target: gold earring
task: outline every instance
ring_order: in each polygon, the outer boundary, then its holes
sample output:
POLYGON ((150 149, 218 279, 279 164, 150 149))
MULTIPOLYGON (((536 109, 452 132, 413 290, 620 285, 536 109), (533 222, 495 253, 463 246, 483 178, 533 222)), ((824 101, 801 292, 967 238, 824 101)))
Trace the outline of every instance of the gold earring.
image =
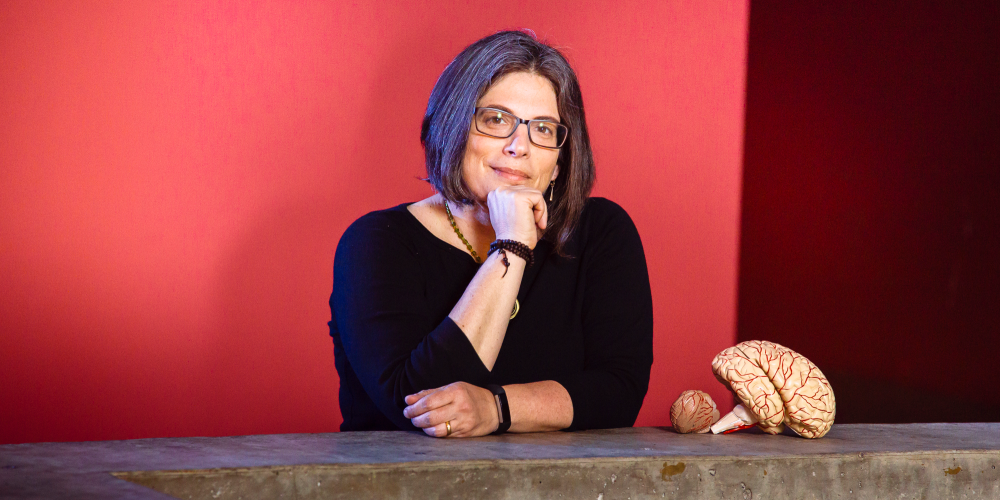
POLYGON ((553 201, 554 190, 554 186, 555 182, 553 179, 551 182, 550 180, 550 196, 549 200, 550 202, 553 201))

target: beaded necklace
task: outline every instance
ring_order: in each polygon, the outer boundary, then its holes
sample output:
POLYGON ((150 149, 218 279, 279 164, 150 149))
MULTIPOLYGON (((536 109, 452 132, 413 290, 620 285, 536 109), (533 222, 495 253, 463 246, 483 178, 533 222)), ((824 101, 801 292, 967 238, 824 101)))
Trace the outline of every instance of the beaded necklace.
POLYGON ((466 246, 477 264, 481 264, 482 260, 481 259, 471 245, 464 236, 458 227, 446 199, 445 199, 444 203, 449 221, 454 231, 466 246))

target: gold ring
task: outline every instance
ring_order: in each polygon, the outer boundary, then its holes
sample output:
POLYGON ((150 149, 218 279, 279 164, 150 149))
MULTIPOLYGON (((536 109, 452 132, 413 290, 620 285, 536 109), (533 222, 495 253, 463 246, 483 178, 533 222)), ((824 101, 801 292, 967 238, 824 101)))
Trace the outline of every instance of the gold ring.
POLYGON ((446 421, 446 438, 448 435, 449 437, 452 432, 450 421, 446 421))

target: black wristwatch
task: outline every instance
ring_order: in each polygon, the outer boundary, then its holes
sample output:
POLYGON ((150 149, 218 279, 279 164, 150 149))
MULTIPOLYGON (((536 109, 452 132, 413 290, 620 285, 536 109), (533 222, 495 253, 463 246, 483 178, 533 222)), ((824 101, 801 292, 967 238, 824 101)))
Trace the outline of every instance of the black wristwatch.
POLYGON ((497 435, 505 433, 511 427, 510 414, 507 396, 502 386, 498 385, 487 385, 486 388, 492 392, 494 396, 494 400, 496 404, 499 420, 499 426, 492 434, 497 435))

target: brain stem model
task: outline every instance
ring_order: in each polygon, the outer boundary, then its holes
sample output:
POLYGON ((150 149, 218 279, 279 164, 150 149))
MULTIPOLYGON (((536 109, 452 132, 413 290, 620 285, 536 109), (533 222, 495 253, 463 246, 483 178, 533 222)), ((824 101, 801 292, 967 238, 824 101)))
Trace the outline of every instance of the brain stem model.
POLYGON ((705 433, 709 431, 712 424, 719 420, 720 413, 711 397, 707 393, 696 390, 687 390, 682 393, 673 404, 670 411, 671 422, 674 430, 680 433, 705 433))
POLYGON ((751 426, 756 423, 763 431, 772 434, 779 434, 786 425, 802 437, 819 438, 826 434, 831 427, 835 416, 835 398, 829 383, 819 368, 803 356, 781 345, 765 341, 746 341, 720 352, 712 361, 712 369, 717 379, 732 390, 741 402, 732 412, 721 419, 710 429, 715 433, 723 433, 751 426))
POLYGON ((736 404, 731 412, 711 426, 710 429, 714 434, 726 434, 752 427, 759 422, 756 416, 742 404, 736 404))

